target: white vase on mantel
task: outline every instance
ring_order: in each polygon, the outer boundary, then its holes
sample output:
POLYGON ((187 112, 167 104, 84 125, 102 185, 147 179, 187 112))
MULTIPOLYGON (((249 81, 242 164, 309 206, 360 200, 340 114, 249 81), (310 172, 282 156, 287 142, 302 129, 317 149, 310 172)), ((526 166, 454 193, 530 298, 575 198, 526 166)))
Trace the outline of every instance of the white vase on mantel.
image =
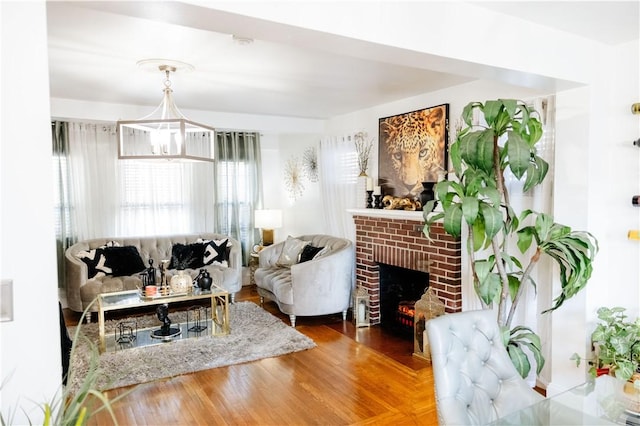
POLYGON ((367 190, 373 190, 373 182, 371 178, 367 176, 365 172, 360 172, 362 173, 358 176, 357 185, 357 197, 356 208, 361 209, 367 208, 367 196, 368 198, 367 190))

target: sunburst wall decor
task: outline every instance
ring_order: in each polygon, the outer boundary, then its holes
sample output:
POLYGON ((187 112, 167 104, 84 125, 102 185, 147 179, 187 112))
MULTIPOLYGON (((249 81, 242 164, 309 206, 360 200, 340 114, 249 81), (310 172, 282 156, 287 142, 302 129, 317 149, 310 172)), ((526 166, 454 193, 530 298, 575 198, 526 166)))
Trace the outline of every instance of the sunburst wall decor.
POLYGON ((318 162, 317 153, 315 147, 310 147, 305 150, 303 157, 303 166, 305 175, 310 182, 318 182, 318 162))
POLYGON ((302 177, 300 161, 297 157, 294 156, 289 158, 285 167, 284 174, 285 185, 289 194, 289 197, 295 201, 298 198, 302 196, 304 190, 304 186, 302 181, 302 177))

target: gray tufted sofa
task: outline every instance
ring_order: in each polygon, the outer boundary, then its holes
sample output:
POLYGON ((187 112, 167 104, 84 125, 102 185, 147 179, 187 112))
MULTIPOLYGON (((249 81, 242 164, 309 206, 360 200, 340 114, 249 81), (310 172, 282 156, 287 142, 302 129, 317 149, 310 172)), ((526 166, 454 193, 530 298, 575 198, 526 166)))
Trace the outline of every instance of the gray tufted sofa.
POLYGON ((492 422, 499 418, 540 401, 544 398, 530 387, 516 370, 503 344, 495 313, 491 310, 477 310, 458 313, 448 314, 427 321, 424 339, 430 343, 439 425, 484 425, 492 422))
POLYGON ((295 327, 296 316, 316 316, 341 312, 345 320, 351 300, 353 277, 355 265, 353 244, 350 240, 326 235, 317 234, 300 236, 295 238, 309 242, 312 246, 325 248, 317 257, 302 263, 296 263, 289 267, 279 266, 278 261, 283 250, 285 241, 266 247, 259 252, 259 264, 254 275, 258 293, 262 302, 265 298, 275 301, 282 312, 289 315, 292 327, 295 327))
MULTIPOLYGON (((241 247, 238 241, 223 234, 211 233, 151 237, 109 238, 99 238, 78 242, 67 249, 65 253, 66 275, 66 291, 68 307, 74 311, 79 312, 84 311, 99 293, 111 292, 136 289, 142 285, 138 274, 115 277, 110 275, 88 279, 88 265, 76 255, 80 252, 93 249, 103 246, 109 242, 114 241, 123 246, 135 246, 146 267, 149 259, 154 259, 154 267, 159 268, 161 260, 171 259, 173 245, 195 243, 199 238, 205 240, 219 240, 228 239, 231 244, 229 255, 228 268, 217 265, 208 265, 203 268, 209 270, 215 282, 230 293, 232 302, 235 298, 235 293, 241 289, 242 262, 241 247)), ((196 269, 184 269, 195 279, 201 268, 196 269)), ((89 311, 97 311, 98 307, 94 304, 89 311)), ((176 272, 171 270, 169 275, 176 272)))

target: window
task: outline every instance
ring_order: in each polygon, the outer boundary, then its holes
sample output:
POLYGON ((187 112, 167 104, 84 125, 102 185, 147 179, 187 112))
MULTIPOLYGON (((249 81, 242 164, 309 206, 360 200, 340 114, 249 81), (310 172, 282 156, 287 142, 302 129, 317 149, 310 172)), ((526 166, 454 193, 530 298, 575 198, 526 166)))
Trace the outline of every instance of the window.
POLYGON ((72 206, 64 200, 68 199, 69 189, 69 183, 67 163, 66 157, 62 154, 58 153, 54 153, 52 165, 54 182, 54 216, 55 234, 58 240, 62 240, 67 233, 65 230, 71 230, 71 212, 72 206))
POLYGON ((122 161, 118 162, 120 174, 119 181, 120 194, 119 199, 117 228, 121 235, 139 236, 160 235, 205 231, 206 225, 207 206, 212 204, 213 195, 209 188, 208 182, 212 180, 213 166, 208 163, 159 162, 122 161))

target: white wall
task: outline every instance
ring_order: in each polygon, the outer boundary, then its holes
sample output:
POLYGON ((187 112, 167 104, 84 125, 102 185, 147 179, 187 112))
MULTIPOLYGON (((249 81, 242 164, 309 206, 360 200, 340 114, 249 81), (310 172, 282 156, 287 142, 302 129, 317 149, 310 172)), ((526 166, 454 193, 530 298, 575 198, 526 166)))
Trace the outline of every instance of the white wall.
POLYGON ((632 206, 631 197, 640 193, 640 148, 632 145, 632 141, 640 138, 640 115, 631 114, 631 104, 640 101, 640 45, 636 42, 620 46, 598 56, 596 72, 597 78, 591 87, 590 107, 592 112, 588 129, 590 142, 588 193, 589 223, 587 228, 599 237, 601 245, 587 308, 592 314, 600 306, 611 306, 616 305, 626 307, 632 317, 638 316, 640 307, 640 242, 627 239, 627 232, 631 229, 640 229, 640 208, 632 206))
MULTIPOLYGON (((288 235, 295 236, 319 233, 325 233, 325 225, 322 213, 322 200, 319 182, 311 182, 304 173, 304 167, 301 180, 304 188, 301 196, 295 199, 291 197, 285 186, 284 170, 289 160, 296 158, 301 166, 303 165, 303 156, 306 149, 312 147, 318 149, 320 134, 287 134, 279 135, 279 170, 271 170, 271 178, 277 181, 278 188, 276 192, 280 207, 283 211, 283 228, 276 231, 275 238, 276 242, 285 240, 288 235)), ((270 196, 265 193, 265 197, 270 196)))
POLYGON ((14 412, 13 424, 27 424, 26 414, 35 425, 42 422, 42 411, 33 404, 49 402, 61 385, 61 364, 53 206, 50 114, 49 110, 46 24, 45 3, 41 1, 25 2, 0 2, 0 23, 2 44, 1 107, 0 182, 1 207, 0 226, 0 278, 13 280, 14 321, 0 323, 0 349, 1 411, 6 420, 14 412))
MULTIPOLYGON (((588 141, 589 137, 588 127, 584 124, 589 122, 589 89, 587 87, 558 93, 556 100, 556 134, 554 184, 554 217, 557 222, 570 225, 575 229, 588 230, 587 200, 589 179, 588 164, 589 150, 574 141, 588 141)), ((564 342, 552 346, 552 355, 546 367, 552 369, 552 376, 555 383, 547 387, 547 392, 552 395, 570 383, 579 383, 584 377, 584 369, 575 368, 575 363, 571 365, 569 359, 572 353, 586 354, 590 332, 587 328, 585 306, 586 290, 565 303, 561 309, 552 315, 552 341, 564 342)), ((556 280, 553 293, 558 294, 560 285, 556 280)))
POLYGON ((263 207, 271 209, 281 209, 283 213, 283 227, 273 231, 275 243, 285 240, 288 235, 296 236, 315 233, 322 233, 324 228, 323 216, 319 213, 321 201, 319 182, 310 182, 306 176, 302 173, 302 183, 304 187, 302 195, 296 199, 290 197, 285 184, 285 176, 284 171, 288 161, 292 158, 297 158, 301 165, 305 149, 318 146, 320 134, 308 133, 301 133, 263 134, 261 141, 261 147, 263 174, 263 207))
MULTIPOLYGON (((626 239, 627 229, 640 229, 640 211, 631 205, 631 196, 640 192, 640 150, 631 144, 640 134, 640 117, 631 115, 631 104, 640 100, 640 61, 638 41, 613 48, 594 45, 592 69, 593 78, 589 85, 579 89, 560 92, 557 99, 556 165, 556 178, 554 190, 555 217, 558 222, 589 231, 598 239, 600 251, 596 258, 593 274, 584 292, 562 307, 553 317, 553 381, 548 388, 548 394, 554 394, 584 379, 584 370, 575 368, 569 358, 574 351, 584 355, 589 349, 589 337, 597 321, 597 309, 602 306, 624 306, 632 318, 637 317, 640 306, 640 243, 626 239)), ((554 288, 559 292, 560 283, 554 282, 554 288)))
POLYGON ((286 32, 272 37, 290 37, 295 28, 311 29, 315 32, 289 41, 303 47, 305 43, 314 42, 314 47, 354 56, 425 68, 488 80, 498 80, 528 87, 564 90, 590 80, 592 45, 587 39, 539 25, 511 16, 499 14, 465 1, 357 1, 331 2, 316 0, 300 2, 286 1, 236 2, 229 1, 189 0, 188 2, 206 7, 258 18, 262 20, 290 25, 286 32), (360 40, 375 43, 355 46, 344 39, 360 40), (389 46, 399 49, 377 49, 389 46))
MULTIPOLYGON (((175 101, 183 114, 191 120, 216 128, 225 129, 238 129, 250 131, 259 131, 266 135, 282 133, 285 128, 287 132, 320 133, 324 130, 324 120, 274 116, 266 116, 246 114, 239 114, 211 111, 193 110, 181 108, 178 100, 175 101)), ((102 103, 56 98, 51 98, 51 115, 56 119, 74 121, 74 120, 115 122, 121 119, 135 119, 143 117, 150 113, 158 106, 139 106, 124 104, 102 103)), ((158 97, 158 105, 162 98, 158 97)))

